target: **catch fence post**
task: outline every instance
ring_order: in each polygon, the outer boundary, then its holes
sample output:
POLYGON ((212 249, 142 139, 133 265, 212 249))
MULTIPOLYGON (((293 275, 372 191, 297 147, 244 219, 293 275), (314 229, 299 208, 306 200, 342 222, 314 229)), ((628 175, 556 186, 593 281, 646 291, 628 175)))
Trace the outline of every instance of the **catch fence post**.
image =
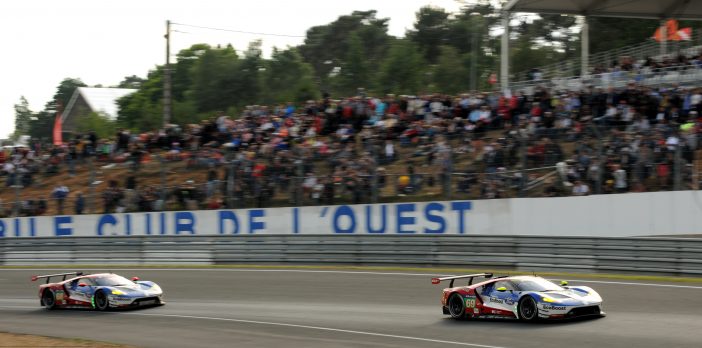
POLYGON ((160 167, 160 172, 161 184, 159 197, 161 201, 160 208, 161 211, 165 210, 166 206, 167 191, 167 180, 166 167, 165 160, 161 154, 159 154, 158 159, 160 167))
POLYGON ((96 174, 94 164, 94 158, 92 155, 89 160, 89 169, 90 173, 89 184, 88 189, 89 187, 89 193, 87 199, 87 206, 90 213, 95 213, 97 203, 95 197, 95 190, 96 174))
POLYGON ((294 181, 295 193, 295 206, 302 206, 303 195, 302 186, 303 185, 305 176, 304 173, 303 161, 298 159, 294 163, 296 167, 296 177, 294 181))
MULTIPOLYGON (((12 186, 15 190, 15 202, 13 211, 14 217, 19 216, 21 204, 20 200, 21 194, 21 189, 24 187, 18 184, 16 184, 12 186)), ((14 180, 17 181, 17 179, 14 180)))

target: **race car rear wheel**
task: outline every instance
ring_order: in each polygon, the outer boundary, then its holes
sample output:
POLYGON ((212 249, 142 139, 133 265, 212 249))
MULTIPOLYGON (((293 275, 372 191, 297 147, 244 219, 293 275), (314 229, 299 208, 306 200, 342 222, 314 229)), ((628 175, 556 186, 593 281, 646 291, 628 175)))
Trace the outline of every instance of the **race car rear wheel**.
POLYGON ((41 301, 45 308, 48 309, 54 309, 56 305, 55 297, 52 291, 48 289, 47 289, 43 291, 42 295, 42 299, 41 301))
POLYGON ((93 298, 94 304, 94 308, 100 311, 105 311, 109 309, 109 301, 105 292, 101 290, 95 293, 93 298))
POLYGON ((530 296, 524 296, 520 301, 518 306, 519 318, 524 321, 534 321, 538 319, 538 308, 535 300, 530 296))
POLYGON ((465 303, 461 295, 457 293, 453 293, 449 298, 447 305, 450 314, 452 318, 459 320, 465 319, 465 303))

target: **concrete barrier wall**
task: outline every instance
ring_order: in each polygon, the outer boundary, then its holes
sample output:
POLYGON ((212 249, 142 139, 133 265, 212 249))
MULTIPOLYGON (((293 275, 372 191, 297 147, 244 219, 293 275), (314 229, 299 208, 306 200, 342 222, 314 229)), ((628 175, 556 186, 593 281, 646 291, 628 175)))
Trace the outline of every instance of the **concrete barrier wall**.
POLYGON ((184 235, 333 235, 521 235, 584 236, 627 236, 702 234, 702 191, 679 191, 670 192, 617 194, 581 197, 512 199, 465 201, 448 201, 362 205, 320 206, 237 210, 189 211, 65 216, 24 217, 0 219, 0 238, 37 237, 184 235))

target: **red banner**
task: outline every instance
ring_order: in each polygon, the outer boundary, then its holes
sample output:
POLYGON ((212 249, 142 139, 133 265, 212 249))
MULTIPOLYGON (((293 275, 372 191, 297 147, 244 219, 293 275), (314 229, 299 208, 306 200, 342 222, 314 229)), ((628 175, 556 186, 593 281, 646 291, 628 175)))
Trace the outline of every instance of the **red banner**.
POLYGON ((54 124, 53 133, 53 144, 56 145, 62 145, 62 128, 61 113, 57 113, 54 124))

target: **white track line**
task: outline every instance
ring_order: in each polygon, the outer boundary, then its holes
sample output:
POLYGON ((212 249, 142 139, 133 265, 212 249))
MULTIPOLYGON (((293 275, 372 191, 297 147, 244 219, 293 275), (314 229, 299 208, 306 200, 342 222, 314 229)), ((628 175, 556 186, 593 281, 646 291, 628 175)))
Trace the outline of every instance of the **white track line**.
MULTIPOLYGON (((572 282, 587 283, 607 284, 622 285, 647 286, 654 287, 682 288, 695 289, 702 289, 702 286, 681 285, 667 284, 644 283, 630 282, 603 281, 587 280, 573 279, 572 282)), ((553 280, 558 280, 556 279, 550 279, 553 280)))
MULTIPOLYGON (((308 273, 350 274, 380 275, 387 276, 411 276, 424 277, 451 276, 451 274, 423 273, 393 272, 353 271, 331 270, 284 269, 238 269, 234 268, 230 269, 213 268, 109 268, 107 267, 103 270, 118 271, 189 271, 214 272, 285 272, 308 273)), ((592 280, 568 279, 574 282, 601 284, 624 285, 660 287, 696 289, 702 289, 702 286, 684 285, 666 284, 627 282, 592 280)), ((0 270, 0 272, 5 271, 47 271, 64 270, 67 268, 46 268, 42 269, 36 268, 22 268, 14 269, 6 268, 0 270)), ((569 278, 549 279, 552 280, 560 280, 569 278)))
MULTIPOLYGON (((124 315, 139 316, 162 317, 188 319, 204 320, 223 321, 250 324, 289 327, 296 328, 323 331, 344 333, 360 335, 410 340, 417 341, 446 344, 461 346, 484 348, 504 348, 504 347, 453 341, 442 340, 418 337, 387 334, 380 333, 342 329, 304 325, 285 323, 257 321, 240 319, 212 317, 196 316, 187 315, 165 314, 130 313, 103 313, 110 315, 124 315)), ((2 305, 0 309, 36 309, 39 307, 19 306, 6 306, 2 305)))
POLYGON ((188 319, 209 320, 233 322, 251 324, 288 327, 324 331, 336 332, 379 337, 392 338, 419 341, 435 343, 448 344, 462 346, 488 348, 503 348, 503 347, 470 343, 434 339, 418 337, 397 335, 343 329, 323 327, 304 325, 285 323, 258 321, 238 319, 213 317, 194 316, 188 315, 162 314, 130 313, 113 313, 115 314, 124 315, 164 317, 188 319))

